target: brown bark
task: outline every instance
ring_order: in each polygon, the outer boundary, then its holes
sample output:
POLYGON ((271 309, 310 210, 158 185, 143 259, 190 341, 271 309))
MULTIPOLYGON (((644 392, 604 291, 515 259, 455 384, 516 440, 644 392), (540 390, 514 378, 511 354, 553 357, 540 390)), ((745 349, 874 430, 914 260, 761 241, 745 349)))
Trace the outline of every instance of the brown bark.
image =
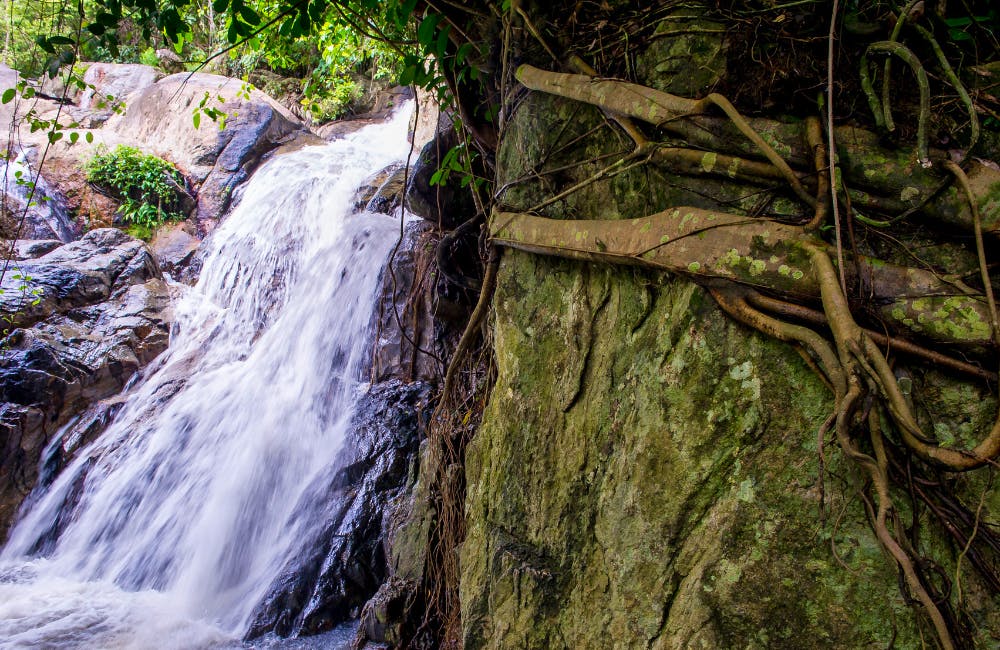
MULTIPOLYGON (((954 187, 947 172, 938 168, 926 169, 920 163, 915 152, 890 150, 880 146, 878 136, 862 129, 847 126, 834 129, 839 163, 846 185, 859 191, 852 196, 856 207, 897 212, 914 209, 924 217, 940 225, 957 226, 969 232, 973 231, 973 216, 965 196, 954 187)), ((705 101, 684 98, 623 81, 576 74, 554 73, 522 64, 515 75, 528 88, 592 104, 605 110, 642 120, 683 138, 692 146, 730 155, 763 158, 761 151, 729 119, 713 117, 705 101)), ((811 173, 814 158, 803 124, 751 118, 746 122, 794 168, 811 173)), ((980 206, 984 233, 1000 234, 1000 172, 973 160, 966 171, 980 206)), ((940 161, 948 160, 946 153, 932 150, 931 158, 940 161)))
MULTIPOLYGON (((490 222, 490 234, 496 244, 516 249, 574 259, 653 268, 686 275, 697 280, 724 279, 785 296, 796 301, 819 301, 821 291, 807 247, 827 248, 826 244, 807 234, 798 226, 766 219, 746 217, 688 207, 678 207, 646 217, 614 221, 598 220, 557 220, 521 213, 495 212, 490 222)), ((945 344, 983 350, 992 346, 989 310, 982 295, 964 293, 931 272, 862 258, 857 270, 851 265, 851 283, 862 287, 871 310, 891 332, 945 344)))

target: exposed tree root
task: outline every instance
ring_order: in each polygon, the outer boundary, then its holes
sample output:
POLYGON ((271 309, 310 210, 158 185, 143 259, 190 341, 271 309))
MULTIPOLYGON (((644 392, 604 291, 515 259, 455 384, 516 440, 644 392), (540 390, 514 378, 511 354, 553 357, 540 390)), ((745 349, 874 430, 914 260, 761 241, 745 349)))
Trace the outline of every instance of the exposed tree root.
MULTIPOLYGON (((620 220, 555 220, 523 213, 495 212, 490 221, 490 234, 496 244, 528 251, 576 259, 647 267, 684 274, 696 280, 714 278, 728 280, 789 296, 798 300, 820 300, 820 287, 806 243, 827 249, 827 244, 809 237, 800 226, 763 218, 754 218, 689 207, 679 207, 641 218, 620 220)), ((864 279, 874 311, 893 332, 949 345, 983 349, 993 347, 989 309, 982 294, 960 294, 952 284, 923 269, 902 267, 862 257, 857 263, 872 270, 864 279)))
POLYGON ((922 458, 952 471, 965 471, 978 468, 995 461, 1000 454, 1000 414, 983 440, 971 450, 961 450, 942 447, 932 443, 932 439, 921 431, 882 352, 857 324, 851 314, 846 298, 840 289, 833 264, 824 250, 816 246, 810 246, 815 271, 819 280, 824 308, 842 363, 863 365, 869 378, 878 386, 904 443, 922 458))
POLYGON ((491 247, 489 258, 487 262, 481 289, 479 299, 453 355, 447 370, 442 390, 442 395, 449 396, 453 394, 455 386, 455 382, 459 367, 464 361, 479 334, 482 323, 487 313, 495 290, 497 273, 499 265, 499 255, 497 250, 491 247))
MULTIPOLYGON (((765 158, 781 170, 783 176, 808 205, 814 205, 816 199, 802 188, 800 176, 790 168, 795 167, 814 168, 815 154, 804 138, 800 124, 788 124, 772 120, 739 118, 739 123, 727 117, 724 122, 705 114, 714 101, 689 99, 618 80, 596 78, 585 75, 550 72, 522 64, 515 75, 527 88, 591 104, 618 114, 642 120, 669 131, 710 152, 765 158), (765 149, 755 139, 748 137, 747 131, 766 135, 765 149)), ((947 175, 916 165, 913 157, 883 148, 875 135, 853 127, 836 127, 835 132, 836 156, 845 179, 857 192, 851 199, 861 208, 873 206, 900 211, 915 208, 927 217, 940 222, 959 225, 971 233, 973 229, 973 215, 965 198, 939 192, 947 175)), ((1000 171, 978 163, 970 163, 968 172, 971 188, 978 202, 983 202, 994 192, 1000 191, 1000 171)), ((983 217, 982 230, 986 233, 1000 233, 1000 209, 983 217)), ((928 156, 946 159, 944 152, 928 151, 928 156)))
MULTIPOLYGON (((934 366, 989 382, 998 382, 998 375, 994 372, 913 343, 904 339, 894 338, 866 328, 864 334, 881 347, 922 361, 934 366)), ((823 312, 800 305, 769 297, 754 291, 749 293, 746 298, 749 304, 759 309, 786 317, 800 320, 824 327, 828 324, 826 316, 823 312)))
POLYGON ((927 124, 930 112, 930 93, 928 77, 918 58, 910 49, 895 41, 880 41, 870 45, 866 54, 862 59, 860 71, 863 88, 868 99, 877 126, 890 131, 894 128, 888 101, 880 100, 871 84, 868 68, 868 53, 878 52, 897 56, 910 66, 915 75, 920 93, 920 108, 918 116, 918 132, 917 136, 918 158, 921 164, 927 167, 931 166, 927 137, 927 124))
MULTIPOLYGON (((945 165, 961 186, 965 205, 950 207, 976 235, 984 293, 964 292, 930 272, 891 265, 856 255, 848 261, 817 236, 832 206, 837 216, 837 182, 833 167, 838 152, 854 156, 855 139, 835 140, 831 124, 826 147, 818 119, 807 120, 799 144, 788 144, 793 135, 772 124, 750 123, 718 94, 694 101, 629 83, 583 75, 550 73, 523 64, 515 75, 526 87, 593 104, 624 126, 636 145, 634 152, 529 210, 538 211, 592 183, 640 164, 655 163, 689 176, 729 169, 728 176, 763 183, 785 181, 797 197, 815 210, 805 226, 688 207, 677 207, 642 218, 619 220, 555 220, 527 213, 495 211, 490 220, 490 234, 495 245, 580 260, 656 268, 684 275, 705 286, 729 316, 768 335, 801 347, 834 394, 834 414, 819 434, 832 427, 841 449, 867 476, 874 494, 867 497, 873 533, 900 570, 905 590, 931 622, 941 648, 952 649, 967 639, 946 598, 939 595, 925 573, 928 566, 947 581, 940 569, 926 563, 907 538, 892 501, 889 450, 883 432, 882 413, 905 448, 930 465, 949 472, 962 472, 996 464, 1000 454, 1000 414, 982 440, 971 449, 946 448, 922 431, 885 356, 890 349, 985 380, 997 380, 994 373, 913 342, 862 328, 856 321, 848 296, 848 285, 860 287, 886 326, 895 332, 979 351, 1000 350, 1000 326, 985 259, 979 200, 1000 188, 1000 176, 976 170, 975 182, 953 162, 945 165), (745 159, 746 149, 726 153, 647 143, 627 117, 637 118, 682 134, 691 130, 681 125, 703 117, 711 105, 722 110, 738 133, 754 146, 749 155, 763 157, 767 163, 745 159), (808 162, 816 176, 813 194, 773 145, 775 141, 797 163, 808 162), (789 317, 828 328, 830 340, 807 326, 784 320, 789 317), (873 454, 860 450, 857 433, 865 432, 873 454), (795 304, 756 293, 755 287, 794 300, 795 304), (795 303, 818 300, 822 312, 795 303), (932 326, 935 317, 948 322, 947 329, 932 326)), ((924 168, 931 165, 926 139, 928 96, 927 76, 915 55, 899 43, 889 41, 874 44, 869 50, 903 58, 918 77, 922 97, 917 159, 924 168)), ((926 176, 916 193, 921 202, 906 209, 939 206, 940 176, 926 176)), ((866 90, 876 115, 888 116, 889 103, 880 101, 866 78, 866 90)), ((989 580, 995 577, 978 555, 974 565, 989 580)), ((919 166, 889 171, 912 176, 924 173, 919 166)), ((965 556, 976 535, 959 535, 965 556)), ((847 159, 844 175, 857 171, 857 162, 847 159)), ((845 192, 844 200, 865 196, 845 192)))
POLYGON ((429 540, 425 568, 424 619, 404 647, 432 647, 461 648, 461 625, 458 601, 459 568, 457 558, 457 546, 465 537, 464 496, 465 492, 464 461, 465 446, 478 423, 484 403, 476 401, 482 387, 462 385, 462 371, 469 363, 491 303, 495 289, 500 256, 496 248, 491 247, 484 273, 479 299, 449 363, 438 403, 431 417, 428 436, 429 451, 428 464, 432 487, 430 507, 436 516, 436 524, 429 540))

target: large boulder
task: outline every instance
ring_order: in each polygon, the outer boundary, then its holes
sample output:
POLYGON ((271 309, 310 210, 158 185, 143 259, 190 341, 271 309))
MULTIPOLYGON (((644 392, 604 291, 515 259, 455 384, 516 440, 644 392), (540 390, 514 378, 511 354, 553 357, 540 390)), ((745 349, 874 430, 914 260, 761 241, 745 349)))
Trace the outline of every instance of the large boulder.
POLYGON ((129 96, 154 84, 164 77, 163 72, 151 66, 134 64, 91 63, 83 74, 83 80, 87 85, 78 98, 77 104, 82 108, 101 112, 106 111, 109 117, 117 103, 126 101, 129 96))
MULTIPOLYGON (((30 102, 13 102, 0 106, 0 120, 7 122, 23 120, 30 107, 37 119, 58 120, 63 124, 78 123, 76 144, 70 144, 70 129, 53 146, 47 146, 48 131, 22 129, 10 145, 24 156, 29 164, 38 166, 41 150, 46 149, 44 176, 49 180, 52 194, 59 194, 67 214, 76 218, 70 233, 35 230, 20 236, 73 238, 85 227, 112 225, 116 203, 89 187, 82 169, 97 151, 122 144, 132 146, 174 162, 185 175, 196 194, 196 220, 200 237, 211 231, 229 207, 234 189, 255 169, 264 157, 278 148, 318 142, 290 112, 263 93, 236 79, 201 73, 183 73, 166 76, 150 66, 100 63, 87 66, 83 77, 92 87, 67 93, 70 104, 62 104, 55 80, 46 82, 52 98, 37 97, 30 102), (226 117, 213 122, 211 115, 226 117)), ((16 70, 0 69, 0 84, 18 82, 16 70)), ((14 222, 8 218, 0 226, 14 222)))
POLYGON ((96 402, 117 395, 137 372, 167 347, 170 321, 169 290, 153 256, 144 244, 113 228, 92 231, 79 240, 36 255, 53 246, 52 242, 17 246, 29 259, 17 260, 4 276, 0 310, 13 316, 15 329, 3 339, 0 354, 0 539, 4 536, 22 499, 36 483, 42 451, 57 430, 96 402))
POLYGON ((68 68, 63 68, 56 77, 43 76, 38 83, 40 96, 60 102, 66 102, 63 107, 64 113, 85 128, 96 128, 124 106, 129 95, 155 83, 165 75, 155 67, 139 64, 128 64, 79 62, 75 67, 76 73, 86 85, 82 88, 73 80, 67 88, 68 68))
POLYGON ((307 132, 294 116, 265 94, 235 79, 202 73, 182 73, 169 76, 131 96, 124 114, 111 117, 104 127, 119 138, 138 143, 144 149, 172 161, 199 185, 197 217, 202 230, 210 230, 228 207, 234 188, 248 177, 268 152, 307 132), (224 123, 211 121, 209 111, 221 111, 227 115, 224 123), (195 127, 195 114, 199 123, 195 127))
POLYGON ((415 214, 436 224, 443 230, 451 230, 475 215, 477 211, 471 192, 461 182, 460 174, 454 173, 443 183, 431 183, 432 178, 441 167, 449 151, 463 143, 447 115, 441 114, 435 136, 425 144, 413 165, 410 176, 405 199, 407 208, 415 214))
MULTIPOLYGON (((831 391, 790 345, 762 336, 727 318, 703 288, 668 274, 506 251, 499 270, 491 320, 497 377, 479 430, 465 451, 466 498, 460 504, 468 528, 459 551, 461 620, 465 648, 802 648, 854 648, 870 646, 920 647, 928 636, 895 567, 872 531, 856 465, 818 435, 834 408, 831 391)), ((612 153, 619 142, 591 130, 605 118, 596 110, 533 93, 518 103, 497 156, 498 185, 511 184, 503 200, 514 209, 527 210, 553 194, 549 171, 612 153)), ((733 210, 721 204, 753 191, 728 180, 701 182, 649 167, 594 182, 544 210, 553 218, 621 220, 683 204, 733 210)), ((924 531, 920 544, 934 575, 961 577, 965 614, 982 635, 974 647, 994 647, 1000 610, 986 583, 948 546, 938 520, 926 511, 905 514, 906 525, 924 531)), ((991 422, 997 404, 986 388, 915 390, 942 431, 966 446, 976 423, 991 422), (946 417, 939 395, 963 396, 959 417, 946 417)), ((965 503, 980 504, 983 525, 994 526, 1000 493, 969 477, 965 503)), ((569 187, 593 175, 595 167, 574 165, 555 187, 569 187)), ((896 504, 912 503, 901 490, 896 504)))

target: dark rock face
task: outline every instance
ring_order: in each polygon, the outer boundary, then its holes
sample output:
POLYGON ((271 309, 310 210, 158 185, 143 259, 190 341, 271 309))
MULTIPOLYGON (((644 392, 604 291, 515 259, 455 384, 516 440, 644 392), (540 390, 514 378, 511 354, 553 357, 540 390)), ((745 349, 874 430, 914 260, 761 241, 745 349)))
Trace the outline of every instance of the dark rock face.
POLYGON ((439 225, 442 230, 451 230, 476 214, 476 208, 468 188, 461 186, 459 178, 455 175, 443 185, 437 184, 432 186, 430 182, 432 176, 441 166, 442 161, 449 150, 459 145, 459 139, 454 129, 449 125, 443 128, 440 124, 437 134, 422 150, 412 169, 406 195, 406 205, 413 213, 439 225))
POLYGON ((403 196, 403 185, 406 172, 402 164, 397 163, 388 166, 370 177, 357 190, 353 199, 353 204, 356 211, 364 210, 386 214, 391 214, 398 208, 403 196))
POLYGON ((63 245, 62 241, 49 239, 36 240, 22 239, 13 242, 13 259, 18 260, 25 260, 38 258, 50 252, 63 245))
POLYGON ((240 107, 232 124, 220 133, 221 148, 212 170, 201 186, 197 198, 199 219, 218 219, 224 214, 229 205, 233 190, 241 183, 245 181, 261 161, 264 155, 286 141, 302 127, 277 111, 275 106, 262 102, 252 102, 240 107))
POLYGON ((192 285, 196 282, 200 269, 200 259, 197 255, 202 240, 197 235, 195 224, 188 221, 165 225, 160 228, 150 243, 150 247, 158 262, 165 273, 169 273, 173 280, 192 285))
MULTIPOLYGON (((4 279, 0 308, 5 315, 13 315, 14 330, 3 339, 0 355, 0 537, 4 536, 19 503, 35 484, 42 452, 48 439, 68 421, 96 403, 119 393, 134 374, 166 348, 170 321, 169 290, 148 247, 117 229, 101 229, 35 258, 19 261, 4 279)), ((96 435, 102 427, 90 427, 88 436, 96 435)), ((33 247, 25 244, 18 248, 30 253, 33 247)))
POLYGON ((422 381, 408 384, 393 380, 373 386, 360 400, 341 462, 332 469, 323 485, 315 485, 308 498, 328 503, 321 527, 311 520, 312 530, 303 531, 302 551, 274 583, 267 598, 258 607, 247 637, 254 638, 270 632, 280 635, 320 633, 349 618, 357 617, 362 606, 384 581, 388 571, 386 541, 390 535, 395 511, 407 497, 407 488, 416 472, 414 461, 429 409, 430 386, 422 381))
POLYGON ((437 241, 431 225, 425 221, 414 221, 405 225, 402 240, 393 258, 383 271, 378 311, 373 317, 377 322, 373 356, 373 379, 378 382, 394 377, 407 381, 416 380, 433 381, 441 373, 440 363, 426 352, 438 352, 438 341, 433 314, 433 296, 434 278, 432 272, 437 241))

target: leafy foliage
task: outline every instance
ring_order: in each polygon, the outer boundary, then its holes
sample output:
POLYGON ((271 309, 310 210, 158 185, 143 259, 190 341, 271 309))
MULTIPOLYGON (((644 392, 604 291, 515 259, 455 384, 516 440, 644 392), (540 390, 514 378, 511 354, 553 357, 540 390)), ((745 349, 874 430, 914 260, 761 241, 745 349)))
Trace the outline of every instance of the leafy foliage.
POLYGON ((111 151, 99 151, 86 166, 87 181, 107 189, 122 202, 119 211, 123 221, 131 226, 137 226, 139 234, 147 234, 168 219, 181 219, 184 215, 171 210, 176 203, 178 190, 182 177, 172 164, 156 156, 144 154, 136 148, 120 145, 111 151))

